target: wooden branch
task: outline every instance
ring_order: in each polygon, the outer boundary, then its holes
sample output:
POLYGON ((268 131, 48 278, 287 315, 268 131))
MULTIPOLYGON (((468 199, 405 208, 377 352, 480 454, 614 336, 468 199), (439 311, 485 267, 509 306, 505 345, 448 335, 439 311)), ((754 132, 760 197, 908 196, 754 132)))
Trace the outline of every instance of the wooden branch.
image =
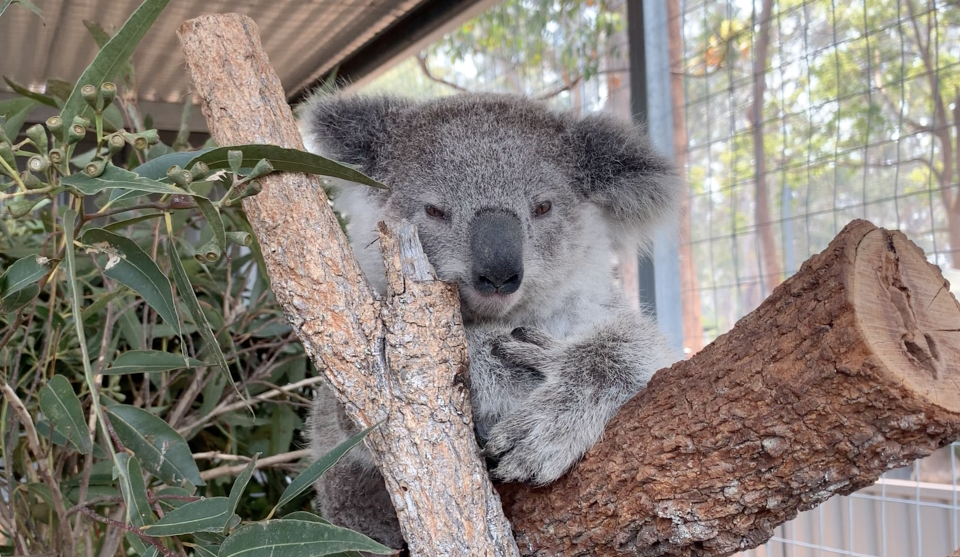
POLYGON ((940 273, 903 234, 879 229, 865 221, 854 221, 820 254, 812 258, 751 314, 692 358, 657 373, 644 392, 627 404, 608 426, 605 437, 570 474, 543 490, 510 484, 499 488, 522 553, 533 555, 721 556, 756 546, 770 538, 776 526, 838 494, 847 494, 874 483, 884 471, 904 465, 960 438, 960 308, 940 273))
MULTIPOLYGON (((399 239, 383 229, 381 240, 390 286, 387 300, 378 300, 363 277, 317 179, 296 173, 262 177, 263 191, 242 203, 262 248, 273 290, 311 359, 319 365, 352 419, 362 426, 381 425, 364 440, 383 473, 412 555, 516 556, 517 549, 481 459, 473 435, 469 392, 465 384, 467 352, 456 291, 433 278, 411 226, 401 229, 399 239)), ((183 23, 178 32, 209 129, 218 144, 267 143, 304 149, 279 81, 263 52, 254 21, 235 13, 197 18, 183 23)))
MULTIPOLYGON (((258 460, 255 466, 256 470, 301 460, 312 456, 310 449, 302 449, 270 456, 258 460)), ((201 478, 205 481, 224 476, 231 476, 238 475, 246 468, 247 463, 234 465, 225 465, 210 469, 201 472, 201 478)))

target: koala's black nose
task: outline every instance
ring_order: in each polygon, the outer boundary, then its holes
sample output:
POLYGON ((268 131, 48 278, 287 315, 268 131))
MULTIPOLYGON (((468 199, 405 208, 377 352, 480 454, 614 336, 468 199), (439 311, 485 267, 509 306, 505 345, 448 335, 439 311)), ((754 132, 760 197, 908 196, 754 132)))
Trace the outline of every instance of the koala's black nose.
POLYGON ((523 276, 522 226, 517 216, 504 211, 482 211, 476 216, 471 224, 470 238, 473 261, 473 285, 481 294, 509 294, 515 292, 520 286, 523 276))

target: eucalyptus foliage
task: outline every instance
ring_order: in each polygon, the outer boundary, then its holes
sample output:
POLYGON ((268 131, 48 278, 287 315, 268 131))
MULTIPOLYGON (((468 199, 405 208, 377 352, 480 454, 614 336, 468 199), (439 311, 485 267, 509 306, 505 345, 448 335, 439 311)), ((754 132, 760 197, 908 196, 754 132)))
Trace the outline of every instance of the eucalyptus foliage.
POLYGON ((356 551, 392 553, 378 543, 305 512, 309 485, 363 437, 357 436, 296 478, 297 431, 315 379, 269 288, 262 257, 239 201, 260 192, 259 178, 274 171, 310 172, 380 186, 356 170, 308 153, 266 145, 190 148, 188 127, 168 146, 136 108, 131 54, 169 0, 146 0, 112 38, 96 24, 86 23, 101 49, 75 85, 51 81, 43 94, 6 81, 21 97, 0 104, 0 485, 0 554, 127 555, 349 555, 356 551), (54 107, 60 112, 42 124, 25 126, 34 108, 54 107), (257 468, 259 454, 270 456, 281 466, 257 468), (274 520, 280 505, 292 514, 274 520))

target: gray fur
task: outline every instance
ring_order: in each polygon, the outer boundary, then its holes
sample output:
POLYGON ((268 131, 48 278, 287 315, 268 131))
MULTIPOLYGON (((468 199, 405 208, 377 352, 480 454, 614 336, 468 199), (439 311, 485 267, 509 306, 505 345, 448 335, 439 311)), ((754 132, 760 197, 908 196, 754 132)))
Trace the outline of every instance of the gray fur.
MULTIPOLYGON (((498 463, 491 473, 500 480, 547 484, 567 472, 600 437, 608 419, 646 384, 653 373, 675 359, 652 319, 628 309, 614 278, 614 255, 648 248, 658 225, 674 220, 681 189, 671 165, 653 151, 634 126, 603 115, 585 117, 553 111, 539 103, 515 96, 463 95, 418 103, 387 97, 326 96, 312 99, 301 110, 301 123, 308 149, 357 165, 392 189, 387 193, 348 183, 338 184, 335 206, 349 217, 349 231, 356 255, 369 280, 382 292, 386 286, 377 245, 376 221, 405 219, 417 225, 424 250, 442 280, 458 283, 469 345, 472 401, 477 432, 485 440, 484 453, 498 463), (477 288, 477 239, 471 244, 471 224, 492 212, 520 219, 520 237, 508 240, 523 269, 519 289, 509 294, 482 295, 477 288), (550 201, 550 211, 537 215, 537 208, 550 201), (427 214, 427 205, 442 213, 427 214)), ((389 545, 399 539, 394 517, 381 501, 367 492, 371 476, 383 485, 366 452, 355 450, 318 484, 322 511, 330 520, 363 531, 389 545)), ((354 432, 328 392, 317 397, 310 423, 311 446, 319 457, 354 432)))

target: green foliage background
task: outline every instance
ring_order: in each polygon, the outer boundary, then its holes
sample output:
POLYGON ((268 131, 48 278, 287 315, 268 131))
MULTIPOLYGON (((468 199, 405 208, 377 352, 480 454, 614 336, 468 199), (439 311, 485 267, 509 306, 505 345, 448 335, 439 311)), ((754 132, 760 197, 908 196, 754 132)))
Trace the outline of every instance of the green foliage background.
MULTIPOLYGON (((298 474, 305 452, 297 435, 318 378, 273 297, 260 253, 239 201, 260 191, 259 177, 278 170, 309 172, 380 186, 355 170, 311 154, 262 145, 193 149, 186 127, 167 146, 136 106, 131 53, 169 0, 146 0, 113 37, 94 24, 87 24, 102 49, 76 84, 50 83, 42 95, 7 82, 21 97, 0 103, 0 491, 0 554, 127 555, 292 555, 299 551, 315 555, 357 555, 356 551, 392 552, 362 535, 332 525, 308 511, 311 484, 367 432, 358 436, 298 474), (23 129, 30 112, 43 105, 58 109, 59 116, 23 129), (260 454, 270 456, 271 466, 256 466, 260 454)), ((0 13, 14 3, 42 14, 28 1, 0 3, 0 13)))

